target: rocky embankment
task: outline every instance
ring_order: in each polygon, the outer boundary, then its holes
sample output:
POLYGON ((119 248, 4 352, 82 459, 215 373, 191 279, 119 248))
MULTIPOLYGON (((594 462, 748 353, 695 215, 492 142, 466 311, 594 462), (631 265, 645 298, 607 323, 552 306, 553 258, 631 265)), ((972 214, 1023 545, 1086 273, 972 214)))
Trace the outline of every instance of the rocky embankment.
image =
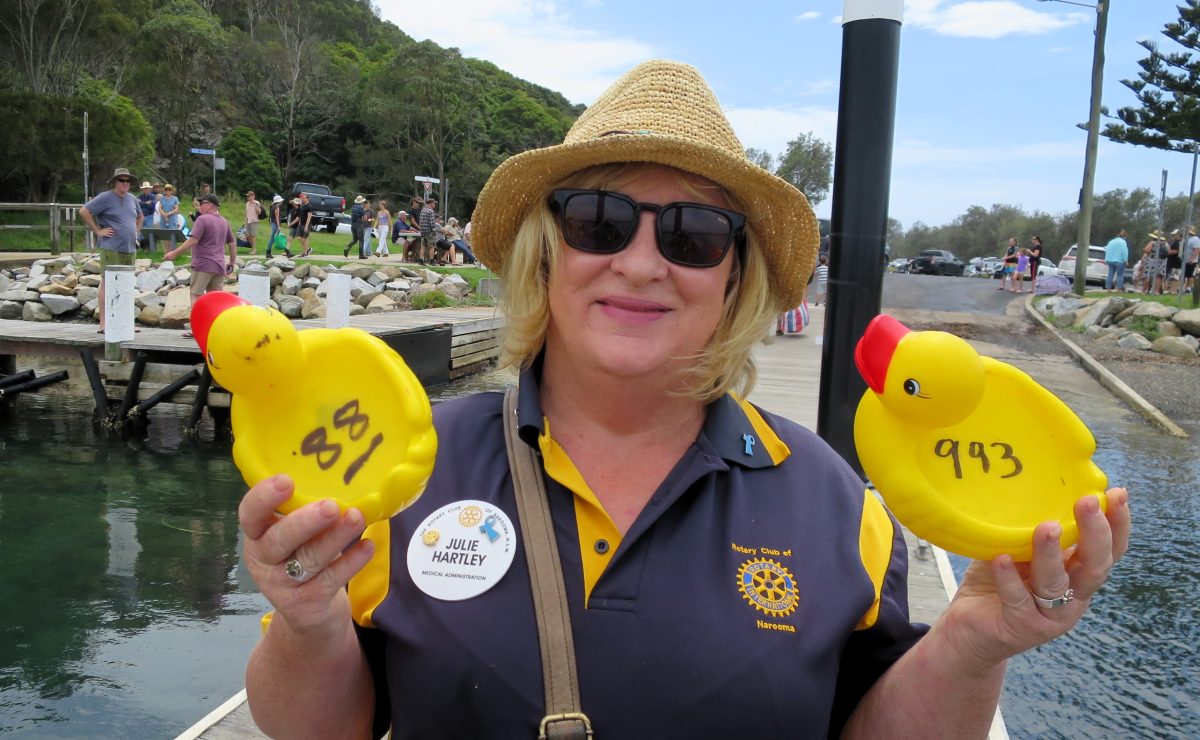
POLYGON ((1035 307, 1056 326, 1084 335, 1091 350, 1102 351, 1108 348, 1135 351, 1147 351, 1184 359, 1198 359, 1200 346, 1200 309, 1180 309, 1153 302, 1133 300, 1123 297, 1079 298, 1069 294, 1062 294, 1038 302, 1035 307))
MULTIPOLYGON (((31 321, 74 321, 96 319, 99 309, 98 290, 102 279, 100 261, 96 255, 70 254, 35 261, 28 267, 0 270, 0 319, 21 319, 31 321)), ((351 315, 410 309, 414 297, 424 293, 439 292, 456 301, 470 294, 470 285, 462 276, 400 266, 351 266, 351 315)), ((135 262, 135 282, 138 293, 135 299, 136 323, 167 328, 183 328, 190 312, 189 288, 192 270, 165 261, 158 263, 142 259, 135 262)), ((283 256, 265 260, 238 260, 239 269, 257 264, 267 269, 273 307, 294 320, 325 317, 326 277, 338 265, 299 264, 283 256)), ((237 273, 227 279, 225 290, 237 293, 237 273)))

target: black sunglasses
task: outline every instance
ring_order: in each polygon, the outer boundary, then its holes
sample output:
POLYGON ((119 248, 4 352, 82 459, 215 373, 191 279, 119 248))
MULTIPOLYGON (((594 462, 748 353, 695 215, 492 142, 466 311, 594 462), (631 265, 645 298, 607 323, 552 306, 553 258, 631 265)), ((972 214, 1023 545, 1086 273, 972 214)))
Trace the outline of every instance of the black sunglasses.
POLYGON ((131 179, 121 178, 116 178, 116 182, 128 184, 131 184, 135 181, 131 179))
POLYGON ((552 192, 548 204, 552 212, 558 215, 564 240, 570 246, 584 252, 607 254, 619 252, 627 246, 636 230, 641 211, 648 210, 656 214, 656 242, 661 253, 669 262, 690 267, 714 267, 722 262, 731 244, 737 241, 740 250, 745 246, 745 217, 741 214, 706 204, 677 202, 661 205, 638 202, 622 194, 603 190, 560 189, 552 192))

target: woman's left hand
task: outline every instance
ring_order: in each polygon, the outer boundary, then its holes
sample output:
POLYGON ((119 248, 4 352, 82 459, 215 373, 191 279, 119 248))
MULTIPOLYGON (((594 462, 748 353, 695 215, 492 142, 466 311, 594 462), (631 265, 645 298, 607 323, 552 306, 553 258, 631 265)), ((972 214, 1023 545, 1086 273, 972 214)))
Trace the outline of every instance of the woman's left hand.
POLYGON ((996 665, 1012 656, 1065 634, 1079 621, 1097 590, 1104 584, 1113 566, 1127 551, 1131 522, 1127 491, 1121 487, 1107 490, 1108 511, 1101 511, 1096 496, 1083 497, 1074 505, 1074 515, 1079 528, 1079 542, 1066 550, 1060 550, 1061 527, 1055 522, 1044 522, 1035 529, 1031 562, 1017 565, 1009 555, 1001 555, 989 562, 975 561, 968 567, 959 589, 936 629, 961 658, 978 666, 996 665))

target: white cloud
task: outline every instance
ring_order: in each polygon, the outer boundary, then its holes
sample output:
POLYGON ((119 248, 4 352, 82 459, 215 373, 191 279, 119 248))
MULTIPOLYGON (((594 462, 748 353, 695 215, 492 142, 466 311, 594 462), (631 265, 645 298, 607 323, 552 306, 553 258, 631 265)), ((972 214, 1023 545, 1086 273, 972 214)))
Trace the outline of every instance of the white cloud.
POLYGON ((1013 34, 1041 34, 1082 23, 1094 23, 1092 14, 1074 12, 1064 13, 1039 12, 1010 0, 973 0, 947 6, 944 0, 906 0, 904 14, 904 25, 930 30, 941 35, 978 38, 997 38, 1013 34))
POLYGON ((484 59, 519 77, 560 92, 574 103, 589 103, 621 74, 637 63, 659 55, 651 45, 628 38, 606 37, 573 24, 569 15, 554 2, 545 0, 440 0, 436 13, 425 7, 414 13, 412 4, 403 0, 376 0, 381 15, 418 40, 429 39, 442 46, 459 48, 465 55, 484 59), (448 23, 447 19, 462 19, 448 23))
POLYGON ((788 110, 770 108, 754 109, 747 108, 729 109, 725 112, 744 147, 762 149, 777 155, 784 152, 789 141, 801 133, 810 132, 832 145, 835 141, 837 113, 836 109, 815 106, 788 110))
POLYGON ((794 18, 794 22, 801 22, 809 20, 814 20, 820 17, 820 13, 816 11, 809 11, 802 13, 794 18))

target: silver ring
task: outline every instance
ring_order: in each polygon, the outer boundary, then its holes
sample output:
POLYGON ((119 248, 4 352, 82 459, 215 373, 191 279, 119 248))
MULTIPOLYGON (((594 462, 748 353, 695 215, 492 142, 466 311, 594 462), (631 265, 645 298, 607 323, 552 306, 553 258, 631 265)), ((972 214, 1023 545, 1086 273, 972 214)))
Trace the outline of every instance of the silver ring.
POLYGON ((307 572, 296 558, 291 558, 284 563, 284 569, 288 577, 300 583, 304 583, 313 578, 315 574, 307 572))
POLYGON ((1074 600, 1074 588, 1068 588, 1066 592, 1059 597, 1051 598, 1044 598, 1032 592, 1030 592, 1038 607, 1046 609, 1052 609, 1064 606, 1074 600))

